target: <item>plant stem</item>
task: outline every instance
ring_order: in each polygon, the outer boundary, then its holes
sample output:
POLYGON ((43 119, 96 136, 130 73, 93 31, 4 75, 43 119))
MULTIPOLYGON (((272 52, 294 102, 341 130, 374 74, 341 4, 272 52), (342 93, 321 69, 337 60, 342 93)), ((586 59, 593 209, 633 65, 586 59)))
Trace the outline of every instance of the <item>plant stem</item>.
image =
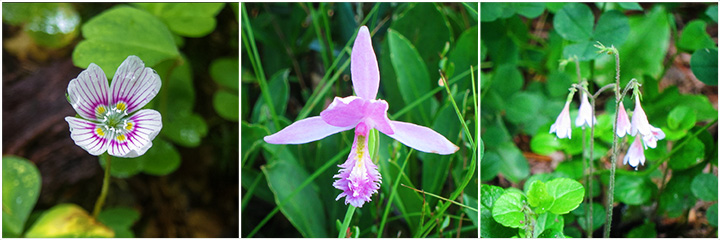
POLYGON ((613 140, 611 161, 610 178, 609 177, 608 191, 606 191, 607 198, 606 203, 606 221, 604 229, 604 238, 609 238, 611 229, 613 209, 614 197, 614 191, 615 177, 618 148, 617 123, 618 123, 619 115, 617 112, 622 101, 622 97, 620 91, 620 67, 619 52, 616 48, 612 47, 615 56, 616 66, 616 81, 615 85, 616 107, 616 111, 615 118, 613 126, 613 140))
POLYGON ((111 156, 108 154, 106 154, 106 164, 103 181, 103 184, 101 189, 101 193, 96 202, 94 207, 93 214, 93 218, 97 218, 101 210, 107 196, 107 194, 109 186, 110 178, 111 160, 111 156))
MULTIPOLYGON (((592 177, 592 157, 588 160, 586 160, 586 130, 583 126, 582 149, 583 153, 582 157, 583 165, 583 172, 585 175, 585 179, 586 189, 590 189, 592 185, 591 179, 592 177)), ((587 214, 592 212, 592 192, 589 190, 590 194, 586 194, 586 200, 585 211, 586 223, 590 226, 586 226, 587 236, 592 238, 592 214, 587 214)), ((582 87, 582 82, 580 64, 579 60, 575 57, 576 75, 578 80, 578 84, 582 87)), ((592 98, 592 111, 594 117, 594 98, 592 98)), ((592 133, 591 135, 591 147, 592 145, 592 133)), ((591 156, 592 152, 592 147, 589 155, 591 156)), ((586 91, 585 89, 580 91, 586 91)))
POLYGON ((346 236, 348 227, 353 215, 355 210, 356 210, 356 207, 352 205, 349 205, 348 209, 345 216, 341 229, 340 229, 338 238, 345 238, 346 236))

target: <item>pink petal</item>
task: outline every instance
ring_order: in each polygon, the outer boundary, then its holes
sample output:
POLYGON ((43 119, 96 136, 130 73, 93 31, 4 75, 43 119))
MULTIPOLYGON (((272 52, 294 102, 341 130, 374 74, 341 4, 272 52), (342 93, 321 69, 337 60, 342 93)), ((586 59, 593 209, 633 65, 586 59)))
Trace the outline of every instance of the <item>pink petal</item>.
POLYGON ((96 124, 86 120, 73 117, 66 117, 65 119, 69 125, 71 133, 71 137, 76 144, 87 151, 92 155, 97 156, 105 152, 108 148, 108 141, 107 137, 112 137, 110 132, 106 132, 96 124))
POLYGON ((366 122, 373 128, 377 129, 381 132, 385 133, 386 135, 390 135, 394 134, 394 131, 387 115, 387 111, 389 106, 385 100, 370 100, 366 106, 365 112, 366 122))
POLYGON ((628 164, 633 167, 637 170, 638 163, 644 165, 645 159, 643 147, 640 141, 641 137, 639 136, 637 137, 636 137, 634 141, 629 148, 627 153, 623 160, 623 164, 628 164))
POLYGON ((571 127, 571 122, 569 112, 569 103, 571 103, 567 101, 563 109, 556 120, 556 122, 551 125, 550 133, 556 133, 557 137, 563 139, 561 138, 566 138, 571 139, 572 130, 571 127))
POLYGON ((331 125, 339 127, 355 126, 363 117, 363 107, 365 100, 356 96, 350 96, 343 98, 335 97, 332 103, 328 107, 320 113, 322 120, 331 125))
POLYGON ((115 107, 118 103, 125 103, 126 112, 131 113, 141 108, 156 96, 160 89, 161 85, 161 81, 159 76, 153 69, 145 67, 143 62, 136 56, 129 56, 120 66, 117 70, 113 78, 111 85, 110 103, 115 107))
POLYGON ((127 132, 121 134, 117 134, 114 138, 110 139, 108 153, 113 156, 128 158, 138 157, 144 154, 152 145, 152 141, 158 134, 162 128, 162 119, 160 114, 158 111, 150 109, 142 109, 130 117, 128 121, 131 125, 125 129, 127 132))
POLYGON ((373 49, 370 34, 368 29, 366 26, 362 26, 359 30, 352 49, 351 58, 351 74, 354 90, 357 96, 368 100, 377 98, 376 97, 379 85, 379 73, 377 59, 373 49))
POLYGON ((91 63, 86 70, 82 71, 77 78, 70 80, 67 91, 69 100, 72 106, 81 117, 88 119, 97 119, 98 111, 106 111, 105 107, 109 106, 108 85, 108 81, 103 71, 98 65, 91 63), (102 109, 98 107, 104 107, 102 109))
POLYGON ((596 119, 593 114, 591 105, 586 94, 584 92, 581 97, 581 104, 579 108, 579 112, 577 117, 575 123, 577 127, 585 126, 585 125, 589 127, 592 124, 596 124, 596 119))
POLYGON ((651 134, 651 130, 652 126, 649 123, 646 115, 641 105, 640 106, 640 101, 638 97, 636 97, 635 108, 632 119, 631 128, 631 133, 634 137, 638 132, 642 135, 646 135, 651 134))
POLYGON ((345 127, 337 127, 329 124, 322 120, 322 117, 318 116, 300 120, 271 135, 264 137, 264 139, 267 143, 276 144, 301 144, 318 140, 330 135, 336 133, 354 128, 355 126, 353 125, 345 127))
POLYGON ((455 153, 459 148, 448 140, 442 135, 429 128, 409 123, 397 121, 390 121, 395 134, 388 134, 388 136, 393 138, 406 145, 420 151, 445 155, 455 153))
POLYGON ((620 102, 619 109, 617 112, 618 116, 618 120, 616 130, 617 130, 616 134, 620 137, 624 137, 626 134, 630 134, 631 132, 631 125, 626 111, 623 104, 621 103, 620 102))

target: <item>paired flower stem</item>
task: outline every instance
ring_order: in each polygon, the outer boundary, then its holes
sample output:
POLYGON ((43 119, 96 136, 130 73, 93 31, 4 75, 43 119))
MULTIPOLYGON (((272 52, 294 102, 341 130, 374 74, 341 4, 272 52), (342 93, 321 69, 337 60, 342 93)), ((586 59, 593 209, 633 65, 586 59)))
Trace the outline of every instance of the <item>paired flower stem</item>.
POLYGON ((92 216, 97 219, 98 216, 106 199, 109 186, 110 179, 111 157, 109 154, 105 154, 106 158, 106 162, 102 188, 101 189, 101 193, 97 200, 95 205, 94 208, 92 216))
MULTIPOLYGON (((618 136, 617 134, 618 122, 620 114, 616 113, 613 126, 613 140, 610 175, 607 194, 606 209, 606 222, 604 228, 604 238, 609 238, 611 229, 614 200, 614 189, 618 150, 618 136)), ((616 63, 615 94, 616 100, 615 107, 616 111, 619 111, 623 96, 620 92, 620 66, 619 51, 613 46, 607 50, 609 53, 614 54, 616 63)))

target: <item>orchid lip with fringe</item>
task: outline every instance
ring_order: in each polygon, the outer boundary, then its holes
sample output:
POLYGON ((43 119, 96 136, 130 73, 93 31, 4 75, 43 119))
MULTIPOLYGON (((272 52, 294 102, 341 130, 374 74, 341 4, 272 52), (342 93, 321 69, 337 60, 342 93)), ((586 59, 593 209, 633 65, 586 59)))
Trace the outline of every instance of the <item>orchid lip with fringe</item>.
POLYGON ((456 152, 459 148, 440 134, 429 128, 409 123, 390 120, 387 116, 388 102, 376 98, 379 86, 379 73, 377 61, 373 48, 369 30, 366 26, 362 26, 358 33, 353 46, 351 56, 351 73, 353 86, 356 96, 336 97, 330 105, 317 116, 300 120, 271 135, 264 137, 265 142, 273 144, 300 144, 315 141, 336 133, 348 130, 355 129, 355 135, 351 152, 346 162, 340 165, 341 169, 334 177, 339 179, 334 182, 333 186, 342 191, 335 200, 345 197, 345 203, 361 208, 366 202, 371 202, 371 196, 376 193, 380 186, 381 177, 368 151, 368 134, 370 130, 375 129, 402 143, 419 151, 446 155, 456 152))
POLYGON ((158 111, 150 109, 140 109, 156 96, 161 86, 160 78, 153 69, 145 67, 143 62, 136 56, 129 56, 118 68, 110 85, 105 74, 99 66, 92 63, 74 79, 70 81, 67 91, 68 100, 81 118, 69 117, 65 118, 70 127, 71 137, 76 144, 92 155, 96 156, 106 152, 112 156, 129 158, 143 155, 152 145, 152 141, 157 135, 162 127, 161 115, 158 111))

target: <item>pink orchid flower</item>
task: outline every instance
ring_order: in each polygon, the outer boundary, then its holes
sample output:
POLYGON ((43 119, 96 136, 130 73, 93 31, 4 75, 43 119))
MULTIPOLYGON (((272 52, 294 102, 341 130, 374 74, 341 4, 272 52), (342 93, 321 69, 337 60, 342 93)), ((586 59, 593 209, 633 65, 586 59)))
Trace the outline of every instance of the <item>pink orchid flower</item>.
POLYGON ((300 120, 275 133, 263 138, 267 143, 276 144, 300 144, 315 141, 336 133, 355 128, 355 135, 350 155, 334 178, 338 178, 333 185, 341 191, 336 200, 346 196, 345 203, 361 208, 365 202, 371 201, 371 197, 380 187, 381 177, 376 166, 372 161, 368 148, 368 134, 371 129, 375 129, 404 144, 420 151, 445 155, 455 153, 459 148, 440 134, 429 128, 409 123, 389 120, 387 116, 388 105, 387 101, 375 99, 379 88, 379 73, 377 61, 372 45, 369 31, 366 26, 362 26, 359 30, 352 49, 351 60, 351 70, 353 86, 356 96, 336 97, 330 105, 317 116, 300 120))
POLYGON ((627 134, 631 134, 631 126, 629 118, 623 104, 621 103, 620 102, 619 109, 616 114, 619 114, 618 119, 616 131, 618 131, 616 133, 619 137, 623 137, 627 134))
POLYGON ((550 133, 556 133, 557 137, 563 139, 561 138, 566 138, 571 139, 571 133, 572 131, 571 126, 571 122, 569 112, 569 107, 570 101, 567 101, 563 109, 557 118, 556 122, 551 125, 550 133))

